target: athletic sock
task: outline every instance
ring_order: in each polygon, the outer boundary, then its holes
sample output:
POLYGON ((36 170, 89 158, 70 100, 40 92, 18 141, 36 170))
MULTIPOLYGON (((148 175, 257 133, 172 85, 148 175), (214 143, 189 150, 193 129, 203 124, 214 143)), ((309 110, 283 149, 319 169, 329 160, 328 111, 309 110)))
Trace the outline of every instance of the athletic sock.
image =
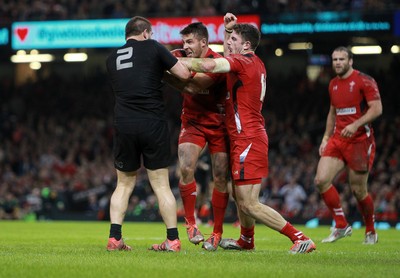
POLYGON ((229 199, 229 193, 225 193, 217 191, 215 188, 213 190, 211 204, 212 202, 213 215, 214 221, 214 225, 213 232, 222 234, 223 232, 223 225, 225 213, 229 199))
POLYGON ((331 213, 336 224, 336 228, 342 229, 346 227, 348 223, 345 217, 343 209, 340 202, 340 198, 335 186, 331 185, 329 189, 325 192, 321 194, 322 197, 326 205, 329 209, 331 213))
POLYGON ((306 236, 300 231, 295 228, 291 223, 287 222, 280 232, 282 234, 288 237, 293 243, 298 240, 307 240, 310 239, 306 236))
POLYGON ((196 182, 194 179, 194 181, 185 185, 179 183, 179 188, 184 208, 185 212, 185 216, 188 223, 192 225, 196 224, 195 217, 195 210, 197 191, 196 182))
POLYGON ((178 230, 177 228, 168 228, 167 231, 167 239, 173 241, 171 240, 179 239, 178 230))
POLYGON ((241 234, 239 240, 237 241, 240 246, 246 249, 250 249, 254 248, 254 226, 248 228, 241 226, 241 234))
POLYGON ((119 241, 122 237, 121 228, 122 230, 122 225, 118 224, 111 224, 110 229, 110 230, 109 238, 114 238, 119 241))
POLYGON ((375 233, 374 222, 374 204, 372 199, 370 195, 368 194, 363 200, 359 201, 358 202, 358 206, 363 218, 366 228, 366 233, 370 232, 375 233))

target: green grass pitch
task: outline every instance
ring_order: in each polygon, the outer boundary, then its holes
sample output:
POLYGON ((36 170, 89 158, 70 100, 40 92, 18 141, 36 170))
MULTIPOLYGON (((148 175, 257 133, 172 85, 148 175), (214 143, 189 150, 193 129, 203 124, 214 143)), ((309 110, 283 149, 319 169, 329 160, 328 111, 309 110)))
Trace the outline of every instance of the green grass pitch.
MULTIPOLYGON (((109 222, 40 222, 0 221, 0 278, 25 277, 116 277, 183 277, 187 278, 196 277, 286 277, 400 277, 400 231, 394 229, 378 230, 379 243, 375 245, 362 245, 364 229, 354 230, 352 236, 330 244, 323 244, 319 242, 329 234, 329 227, 325 226, 309 229, 302 226, 296 226, 313 239, 317 245, 317 251, 309 254, 300 254, 294 255, 287 253, 292 244, 286 237, 262 225, 257 225, 255 234, 256 250, 252 252, 227 251, 219 249, 215 252, 205 252, 200 245, 195 246, 188 241, 183 223, 179 223, 179 231, 183 250, 179 253, 168 253, 148 251, 148 247, 165 239, 165 226, 161 223, 140 223, 126 222, 123 227, 123 236, 126 242, 135 249, 131 252, 109 252, 105 250, 109 229, 109 222)), ((224 237, 238 238, 239 229, 225 223, 224 230, 224 237)), ((200 225, 199 227, 206 236, 212 232, 209 226, 200 225)))

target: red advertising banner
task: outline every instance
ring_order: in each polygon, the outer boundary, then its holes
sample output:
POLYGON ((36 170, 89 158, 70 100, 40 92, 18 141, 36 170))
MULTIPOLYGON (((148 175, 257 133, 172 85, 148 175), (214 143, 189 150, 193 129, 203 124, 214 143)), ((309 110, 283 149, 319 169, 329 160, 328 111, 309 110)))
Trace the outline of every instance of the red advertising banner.
MULTIPOLYGON (((224 29, 223 16, 211 16, 206 17, 188 17, 166 18, 149 18, 153 26, 153 34, 152 38, 164 44, 181 44, 181 36, 179 32, 187 25, 194 22, 201 22, 206 25, 209 33, 209 43, 219 43, 223 42, 224 36, 224 29)), ((259 15, 238 15, 238 23, 250 23, 260 28, 260 19, 259 15)))
MULTIPOLYGON (((12 25, 12 48, 16 50, 21 49, 57 49, 80 48, 93 48, 116 47, 123 45, 125 41, 124 34, 125 26, 129 18, 123 19, 80 20, 50 21, 14 22, 12 25)), ((224 37, 224 31, 223 16, 213 16, 211 17, 187 17, 165 18, 149 18, 153 26, 153 38, 163 44, 181 44, 181 37, 179 33, 184 27, 193 22, 202 22, 207 26, 209 33, 209 43, 219 43, 223 41, 224 37)), ((259 27, 261 18, 257 15, 238 15, 238 21, 244 23, 251 23, 259 27)), ((0 29, 0 44, 8 44, 8 29, 0 29)))

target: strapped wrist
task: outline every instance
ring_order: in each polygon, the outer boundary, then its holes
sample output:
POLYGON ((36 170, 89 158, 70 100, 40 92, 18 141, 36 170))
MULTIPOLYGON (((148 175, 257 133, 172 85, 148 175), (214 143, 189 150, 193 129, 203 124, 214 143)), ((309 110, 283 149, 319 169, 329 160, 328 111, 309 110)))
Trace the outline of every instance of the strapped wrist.
POLYGON ((227 29, 225 26, 225 31, 228 33, 232 33, 234 31, 231 29, 227 29))

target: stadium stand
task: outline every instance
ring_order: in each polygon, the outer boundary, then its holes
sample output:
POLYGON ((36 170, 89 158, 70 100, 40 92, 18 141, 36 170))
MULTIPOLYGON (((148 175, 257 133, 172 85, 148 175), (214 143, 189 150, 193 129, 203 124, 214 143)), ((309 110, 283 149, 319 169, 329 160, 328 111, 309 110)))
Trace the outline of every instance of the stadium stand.
MULTIPOLYGON (((103 69, 84 77, 73 75, 66 76, 53 72, 22 84, 17 85, 4 75, 0 77, 0 219, 77 219, 106 220, 108 216, 108 201, 115 183, 115 175, 112 163, 112 106, 113 98, 103 69)), ((316 191, 313 181, 318 160, 318 148, 325 124, 325 117, 328 110, 327 86, 330 70, 322 71, 314 82, 309 79, 304 71, 293 71, 286 75, 275 74, 270 68, 267 98, 263 111, 270 140, 270 174, 263 184, 261 200, 280 211, 291 221, 302 223, 314 217, 330 222, 330 216, 316 191), (281 189, 293 176, 308 196, 294 213, 286 208, 281 189)), ((0 1, 0 21, 114 18, 123 18, 135 14, 145 14, 150 16, 219 15, 228 10, 240 13, 306 12, 332 10, 386 11, 400 7, 397 1, 348 0, 324 1, 293 1, 289 0, 261 1, 234 1, 230 0, 200 1, 168 0, 159 5, 153 0, 119 1, 77 0, 73 1, 40 1, 21 0, 17 1, 0 1)), ((394 73, 400 72, 400 58, 394 54, 387 72, 383 72, 371 67, 364 70, 378 81, 383 101, 384 115, 373 124, 377 135, 377 155, 369 183, 376 207, 376 217, 378 221, 398 222, 400 210, 400 117, 398 111, 400 79, 394 73)), ((143 173, 132 196, 126 219, 159 220, 157 204, 143 173)), ((171 129, 173 150, 177 150, 177 138, 179 131, 180 95, 166 86, 166 99, 171 129)), ((345 172, 337 177, 335 182, 343 200, 343 206, 350 220, 360 220, 355 200, 348 188, 345 172)), ((172 187, 178 200, 180 199, 177 187, 178 180, 175 164, 170 171, 172 187)), ((207 210, 199 203, 199 213, 203 221, 209 220, 207 210)), ((232 203, 226 217, 228 221, 235 221, 235 209, 232 203)), ((203 177, 207 183, 211 178, 203 177)))

